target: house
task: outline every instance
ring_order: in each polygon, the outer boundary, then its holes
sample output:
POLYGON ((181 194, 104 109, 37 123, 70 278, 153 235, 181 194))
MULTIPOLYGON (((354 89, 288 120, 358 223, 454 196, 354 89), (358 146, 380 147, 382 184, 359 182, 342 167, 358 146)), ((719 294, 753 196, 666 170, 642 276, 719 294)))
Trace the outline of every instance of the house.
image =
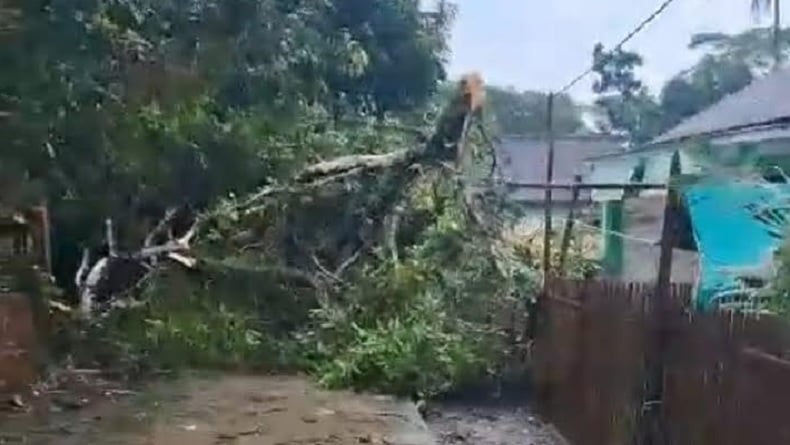
MULTIPOLYGON (((702 112, 687 119, 643 147, 626 153, 590 158, 587 181, 626 182, 633 178, 649 183, 668 183, 671 176, 683 199, 683 211, 688 222, 687 231, 693 240, 675 251, 674 261, 684 269, 688 260, 696 261, 699 277, 696 299, 699 308, 708 309, 754 294, 749 282, 764 280, 770 273, 773 254, 781 242, 790 202, 790 187, 785 173, 790 164, 790 70, 781 70, 755 81, 744 89, 725 98, 702 112), (690 252, 697 250, 696 260, 690 252)), ((645 203, 649 200, 663 200, 664 193, 643 193, 636 197, 627 197, 621 192, 593 195, 592 199, 622 210, 626 236, 638 232, 643 220, 661 221, 655 209, 645 203)), ((625 249, 626 266, 642 259, 653 261, 637 250, 625 249)), ((673 280, 686 282, 689 277, 673 267, 673 280)), ((626 279, 646 277, 631 271, 623 274, 626 279)), ((660 222, 651 232, 660 234, 660 222)))
MULTIPOLYGON (((554 141, 554 183, 565 184, 573 183, 576 175, 585 175, 588 167, 587 159, 605 154, 622 153, 626 140, 621 137, 602 135, 561 136, 554 141)), ((530 137, 504 137, 497 147, 497 157, 501 175, 506 183, 529 183, 536 184, 545 183, 547 167, 547 142, 546 138, 530 137)), ((511 200, 521 203, 528 208, 543 209, 545 194, 543 190, 520 188, 514 185, 511 189, 509 196, 511 200)), ((567 190, 553 192, 554 205, 559 209, 567 208, 572 200, 572 193, 567 190)), ((580 201, 585 202, 591 199, 588 191, 581 194, 580 201)))
MULTIPOLYGON (((533 240, 541 236, 545 217, 545 190, 535 188, 519 186, 519 184, 542 184, 546 182, 548 140, 538 137, 511 136, 502 138, 496 149, 499 172, 506 187, 507 198, 509 202, 515 204, 522 214, 516 232, 533 240)), ((590 157, 613 153, 623 153, 626 138, 600 134, 586 134, 584 135, 570 135, 558 137, 554 143, 554 167, 553 182, 557 184, 571 184, 585 175, 588 164, 585 160, 590 157)), ((596 259, 598 247, 597 226, 599 216, 592 204, 590 191, 582 191, 575 203, 571 190, 554 190, 553 195, 552 213, 554 220, 555 235, 559 236, 572 206, 575 210, 575 219, 580 223, 576 225, 578 244, 590 259, 596 259)))

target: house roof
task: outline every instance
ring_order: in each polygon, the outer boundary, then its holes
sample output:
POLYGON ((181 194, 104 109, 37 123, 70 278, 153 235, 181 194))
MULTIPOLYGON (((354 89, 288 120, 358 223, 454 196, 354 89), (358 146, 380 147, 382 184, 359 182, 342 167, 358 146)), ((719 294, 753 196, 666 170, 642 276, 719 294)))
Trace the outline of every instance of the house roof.
POLYGON ((741 91, 729 95, 702 112, 692 116, 658 137, 652 141, 651 145, 675 142, 696 136, 709 136, 790 121, 790 101, 786 98, 790 97, 790 69, 782 69, 754 81, 741 91))
MULTIPOLYGON (((520 183, 540 183, 545 182, 546 174, 546 155, 547 141, 542 138, 520 137, 505 137, 497 147, 497 155, 502 173, 506 181, 520 183)), ((586 159, 592 157, 615 152, 623 152, 624 138, 602 135, 591 135, 589 136, 573 136, 561 137, 555 140, 554 183, 572 183, 576 174, 583 174, 586 167, 586 159)), ((544 192, 540 190, 518 190, 513 197, 518 200, 543 200, 544 192)), ((555 191, 554 195, 556 200, 571 200, 571 193, 567 191, 555 191)))

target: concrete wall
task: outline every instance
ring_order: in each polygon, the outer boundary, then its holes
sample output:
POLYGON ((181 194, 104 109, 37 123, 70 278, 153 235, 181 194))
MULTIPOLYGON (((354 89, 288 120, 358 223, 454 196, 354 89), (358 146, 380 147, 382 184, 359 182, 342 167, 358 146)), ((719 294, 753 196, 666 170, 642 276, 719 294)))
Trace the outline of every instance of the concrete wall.
MULTIPOLYGON (((644 197, 626 199, 624 206, 624 218, 623 265, 621 275, 612 278, 628 281, 653 283, 657 278, 660 255, 659 242, 663 224, 663 214, 665 203, 664 194, 650 194, 644 197)), ((672 282, 695 284, 699 273, 698 253, 693 251, 675 249, 673 257, 672 282)), ((600 204, 590 205, 586 203, 580 203, 577 209, 577 218, 588 221, 586 226, 576 226, 575 231, 589 237, 603 238, 600 228, 592 227, 592 222, 600 219, 600 204)), ((521 223, 524 231, 542 230, 544 211, 542 202, 523 202, 524 218, 521 223)), ((554 227, 555 233, 561 233, 566 218, 568 214, 569 202, 559 201, 553 208, 554 227)))
MULTIPOLYGON (((620 279, 625 281, 648 282, 653 282, 657 279, 660 256, 660 247, 634 243, 626 243, 626 248, 624 254, 624 265, 620 279)), ((674 249, 673 255, 672 282, 694 284, 699 274, 699 261, 697 252, 674 249)))
MULTIPOLYGON (((622 279, 628 281, 652 282, 657 279, 660 254, 660 247, 659 243, 663 225, 663 214, 665 206, 665 197, 661 195, 654 195, 645 197, 626 199, 624 206, 625 219, 624 232, 627 237, 624 243, 624 263, 622 279)), ((699 274, 699 258, 697 252, 679 249, 675 249, 673 255, 672 282, 694 284, 699 274)))

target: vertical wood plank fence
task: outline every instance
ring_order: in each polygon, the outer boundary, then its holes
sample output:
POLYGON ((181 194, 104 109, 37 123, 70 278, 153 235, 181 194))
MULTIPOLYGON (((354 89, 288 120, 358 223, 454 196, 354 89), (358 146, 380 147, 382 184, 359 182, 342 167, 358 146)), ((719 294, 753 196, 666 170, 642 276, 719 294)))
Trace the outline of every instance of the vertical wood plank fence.
MULTIPOLYGON (((685 285, 674 285, 672 291, 673 309, 663 321, 666 345, 663 400, 646 403, 661 403, 664 443, 675 445, 763 445, 790 444, 790 324, 772 317, 750 317, 730 313, 696 314, 688 310, 692 288, 685 285)), ((598 281, 583 282, 553 281, 550 286, 535 352, 535 382, 542 411, 574 444, 613 445, 635 443, 645 402, 643 389, 647 377, 646 360, 653 351, 650 302, 655 285, 598 281)))

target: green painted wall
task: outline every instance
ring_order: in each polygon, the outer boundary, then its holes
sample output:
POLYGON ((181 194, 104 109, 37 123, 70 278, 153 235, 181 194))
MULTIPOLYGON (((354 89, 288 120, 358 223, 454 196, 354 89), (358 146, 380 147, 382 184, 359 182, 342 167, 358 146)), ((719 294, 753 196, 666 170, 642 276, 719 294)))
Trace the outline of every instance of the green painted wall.
POLYGON ((605 276, 612 277, 617 277, 622 273, 624 257, 624 245, 623 238, 617 234, 623 233, 624 223, 624 208, 623 201, 619 200, 613 200, 602 203, 603 252, 602 261, 602 271, 605 276))

